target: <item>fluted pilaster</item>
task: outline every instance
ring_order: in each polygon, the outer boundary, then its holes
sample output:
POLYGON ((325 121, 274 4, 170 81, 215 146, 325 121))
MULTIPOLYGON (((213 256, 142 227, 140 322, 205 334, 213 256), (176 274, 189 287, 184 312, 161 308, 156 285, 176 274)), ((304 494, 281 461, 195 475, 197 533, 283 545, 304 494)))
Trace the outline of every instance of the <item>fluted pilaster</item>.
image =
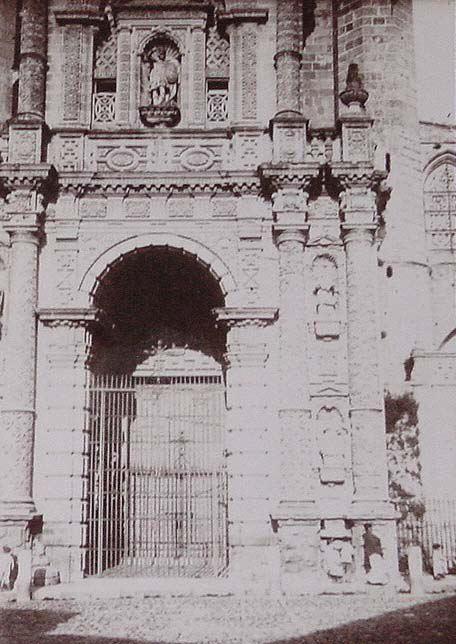
POLYGON ((230 569, 232 574, 238 577, 248 585, 271 582, 272 569, 270 563, 273 535, 270 520, 275 495, 274 466, 271 447, 273 438, 266 371, 269 354, 269 325, 275 321, 276 309, 227 309, 216 310, 219 323, 224 323, 228 328, 226 362, 227 406, 227 424, 226 443, 227 465, 229 480, 229 517, 230 569))

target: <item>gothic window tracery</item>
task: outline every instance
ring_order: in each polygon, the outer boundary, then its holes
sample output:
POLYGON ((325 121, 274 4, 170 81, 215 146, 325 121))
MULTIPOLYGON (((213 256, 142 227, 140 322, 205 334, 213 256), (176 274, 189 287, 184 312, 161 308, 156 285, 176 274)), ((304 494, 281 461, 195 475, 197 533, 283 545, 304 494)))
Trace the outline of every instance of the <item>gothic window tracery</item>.
POLYGON ((424 203, 426 227, 430 248, 437 250, 447 250, 454 251, 456 247, 456 160, 446 158, 430 172, 425 181, 424 188, 424 203))

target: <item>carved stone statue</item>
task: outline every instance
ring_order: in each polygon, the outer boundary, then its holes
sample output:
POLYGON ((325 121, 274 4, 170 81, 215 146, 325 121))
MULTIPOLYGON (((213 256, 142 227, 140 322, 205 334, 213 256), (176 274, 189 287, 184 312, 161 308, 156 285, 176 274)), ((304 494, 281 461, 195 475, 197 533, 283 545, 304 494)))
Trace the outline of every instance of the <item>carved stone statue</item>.
POLYGON ((149 103, 141 105, 139 109, 142 122, 147 126, 164 125, 171 126, 177 124, 180 118, 180 113, 178 103, 180 64, 180 56, 178 48, 171 39, 166 36, 156 36, 146 47, 141 57, 142 61, 141 75, 142 93, 142 100, 149 103))
POLYGON ((315 286, 314 290, 316 313, 318 318, 332 320, 336 318, 336 311, 338 304, 337 275, 337 268, 332 260, 328 257, 318 257, 315 261, 313 266, 315 278, 315 286))
POLYGON ((150 50, 149 61, 150 66, 149 81, 149 87, 152 105, 157 106, 162 105, 176 98, 178 85, 178 64, 176 60, 166 58, 166 48, 162 44, 150 50))

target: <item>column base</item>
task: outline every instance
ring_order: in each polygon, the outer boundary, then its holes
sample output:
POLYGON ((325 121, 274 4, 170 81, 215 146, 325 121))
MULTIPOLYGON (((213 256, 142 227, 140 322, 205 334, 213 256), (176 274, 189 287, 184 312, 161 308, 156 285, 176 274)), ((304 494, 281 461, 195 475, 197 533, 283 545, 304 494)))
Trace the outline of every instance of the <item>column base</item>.
POLYGON ((280 593, 280 557, 279 546, 275 544, 255 546, 236 546, 231 548, 229 569, 230 585, 234 593, 246 593, 275 594, 280 593))
POLYGON ((0 526, 4 523, 14 523, 29 522, 38 514, 34 503, 32 499, 26 499, 24 500, 14 500, 10 501, 0 500, 0 526))

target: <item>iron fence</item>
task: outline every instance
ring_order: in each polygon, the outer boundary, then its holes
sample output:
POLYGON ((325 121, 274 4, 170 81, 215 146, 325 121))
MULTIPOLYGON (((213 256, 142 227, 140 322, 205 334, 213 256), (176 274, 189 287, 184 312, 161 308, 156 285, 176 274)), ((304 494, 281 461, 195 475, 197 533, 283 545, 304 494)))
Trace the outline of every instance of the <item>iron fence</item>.
POLYGON ((404 571, 407 566, 407 548, 411 545, 420 545, 422 549, 424 566, 428 572, 432 572, 432 558, 433 544, 440 544, 450 572, 456 569, 456 499, 425 498, 422 505, 410 500, 402 500, 397 502, 396 506, 401 515, 397 525, 398 548, 400 567, 404 571))
POLYGON ((85 548, 85 571, 87 575, 146 576, 209 576, 221 574, 227 564, 227 476, 223 449, 224 387, 219 376, 158 378, 106 375, 93 375, 91 379, 88 395, 88 453, 87 470, 88 490, 84 522, 85 548))

